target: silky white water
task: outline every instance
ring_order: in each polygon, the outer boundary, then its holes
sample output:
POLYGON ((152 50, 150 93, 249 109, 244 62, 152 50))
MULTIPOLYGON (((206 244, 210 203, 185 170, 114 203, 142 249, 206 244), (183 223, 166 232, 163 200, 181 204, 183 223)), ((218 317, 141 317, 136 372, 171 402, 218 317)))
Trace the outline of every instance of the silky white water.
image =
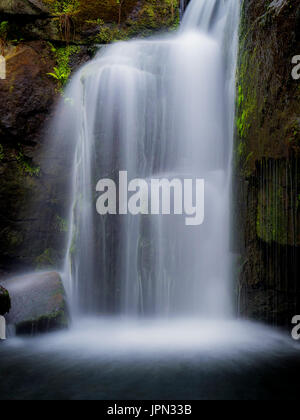
POLYGON ((190 3, 178 33, 161 38, 118 43, 100 51, 94 60, 82 68, 74 77, 67 92, 68 102, 72 107, 72 119, 65 121, 66 131, 70 125, 76 150, 74 166, 72 220, 66 264, 66 285, 74 313, 118 313, 123 315, 160 317, 171 316, 221 317, 229 316, 232 310, 231 257, 229 249, 229 230, 232 134, 234 107, 234 82, 239 14, 239 2, 232 0, 195 0, 190 3), (129 179, 140 178, 148 180, 154 178, 205 179, 205 218, 203 226, 186 227, 181 216, 134 216, 98 215, 96 211, 96 183, 103 178, 118 179, 119 171, 127 171, 129 179))
POLYGON ((192 0, 177 34, 163 38, 119 43, 101 50, 97 57, 73 77, 54 124, 57 142, 51 142, 52 153, 59 151, 68 169, 73 160, 69 240, 64 278, 74 322, 69 330, 32 338, 15 337, 0 345, 0 369, 5 381, 0 382, 0 398, 21 399, 185 400, 202 399, 268 399, 297 398, 298 369, 300 365, 298 344, 279 331, 258 324, 231 320, 233 287, 230 249, 230 196, 236 56, 239 4, 238 0, 192 0), (205 223, 198 227, 186 227, 182 216, 99 216, 96 211, 96 185, 99 179, 106 177, 116 179, 120 170, 127 170, 129 178, 178 177, 205 178, 205 223))

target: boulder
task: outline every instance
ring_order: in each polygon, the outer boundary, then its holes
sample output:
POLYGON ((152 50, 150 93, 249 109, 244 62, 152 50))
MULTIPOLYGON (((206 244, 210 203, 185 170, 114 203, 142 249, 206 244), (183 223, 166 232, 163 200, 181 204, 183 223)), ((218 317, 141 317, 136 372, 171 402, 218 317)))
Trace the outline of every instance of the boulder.
POLYGON ((2 316, 6 314, 10 311, 11 307, 11 303, 10 296, 7 290, 1 286, 0 287, 0 316, 2 316))
POLYGON ((6 319, 9 326, 14 326, 17 335, 32 335, 49 332, 65 328, 68 326, 68 314, 64 288, 59 274, 55 272, 28 275, 6 280, 3 284, 10 294, 12 307, 10 312, 6 319))

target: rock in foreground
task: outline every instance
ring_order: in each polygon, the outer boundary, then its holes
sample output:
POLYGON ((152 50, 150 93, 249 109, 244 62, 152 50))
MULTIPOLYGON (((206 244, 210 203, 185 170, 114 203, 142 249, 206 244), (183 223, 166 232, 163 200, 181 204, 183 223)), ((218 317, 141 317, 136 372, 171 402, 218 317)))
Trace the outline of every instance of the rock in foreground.
POLYGON ((58 273, 52 272, 41 274, 34 274, 16 278, 2 282, 9 292, 11 299, 11 310, 6 319, 8 324, 15 326, 17 335, 32 335, 49 332, 67 327, 68 323, 68 315, 64 289, 61 279, 58 273))
POLYGON ((1 286, 0 287, 0 316, 2 316, 6 314, 10 311, 11 306, 11 302, 9 294, 7 290, 1 286))

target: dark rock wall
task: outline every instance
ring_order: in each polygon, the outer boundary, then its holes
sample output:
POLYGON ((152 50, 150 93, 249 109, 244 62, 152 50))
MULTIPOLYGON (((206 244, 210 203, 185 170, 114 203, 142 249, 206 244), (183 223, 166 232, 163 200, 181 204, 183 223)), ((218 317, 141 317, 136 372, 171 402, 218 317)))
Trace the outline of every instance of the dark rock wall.
POLYGON ((236 176, 236 215, 240 222, 237 228, 239 249, 242 253, 239 268, 240 276, 237 291, 238 304, 241 315, 279 325, 290 325, 292 317, 300 311, 300 281, 299 277, 300 251, 300 221, 299 217, 300 197, 299 149, 300 143, 300 81, 292 78, 292 57, 300 54, 300 0, 278 0, 274 1, 256 0, 243 0, 242 7, 237 95, 237 115, 236 119, 237 133, 235 152, 236 176))
POLYGON ((36 41, 8 47, 6 50, 7 78, 0 81, 0 142, 1 146, 0 177, 0 270, 24 268, 35 264, 35 259, 44 252, 39 250, 42 246, 42 231, 49 230, 54 221, 55 216, 50 217, 48 204, 51 199, 51 186, 45 188, 45 174, 38 159, 38 152, 42 144, 42 127, 49 116, 49 112, 57 96, 55 81, 50 79, 47 75, 55 67, 55 62, 48 45, 44 42, 36 41))
POLYGON ((122 6, 119 26, 119 6, 117 0, 80 0, 75 11, 69 11, 67 16, 61 15, 60 0, 0 0, 0 53, 4 52, 7 66, 7 80, 0 80, 0 278, 11 272, 21 272, 25 270, 58 268, 62 266, 68 229, 67 219, 69 206, 68 195, 71 163, 62 158, 61 145, 55 150, 58 135, 48 130, 57 104, 61 99, 61 91, 71 72, 91 58, 95 51, 94 44, 110 42, 114 39, 126 39, 131 36, 145 35, 174 26, 178 23, 179 10, 177 0, 126 0, 122 6), (64 18, 70 23, 70 36, 66 40, 66 31, 62 24, 64 18), (54 72, 54 67, 59 68, 59 81, 49 74, 54 72))

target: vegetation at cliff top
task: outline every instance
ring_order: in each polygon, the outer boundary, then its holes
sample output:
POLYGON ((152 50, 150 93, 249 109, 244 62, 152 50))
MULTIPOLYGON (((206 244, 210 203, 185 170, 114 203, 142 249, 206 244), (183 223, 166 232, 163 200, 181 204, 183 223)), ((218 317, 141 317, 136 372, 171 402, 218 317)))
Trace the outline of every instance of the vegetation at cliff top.
POLYGON ((135 35, 144 36, 150 35, 152 31, 164 30, 178 26, 179 20, 179 2, 176 0, 143 0, 138 2, 137 0, 96 0, 92 2, 89 0, 66 0, 62 1, 52 0, 44 0, 44 3, 48 5, 53 14, 54 18, 58 20, 60 24, 60 31, 66 42, 75 41, 76 37, 75 34, 80 33, 92 25, 99 27, 99 34, 95 38, 89 37, 89 42, 93 43, 93 41, 106 43, 115 40, 126 39, 135 35))
MULTIPOLYGON (((44 0, 45 3, 49 5, 55 18, 59 19, 62 36, 68 46, 56 48, 51 43, 51 48, 55 55, 57 64, 49 75, 58 81, 59 85, 59 90, 62 92, 71 74, 70 57, 79 52, 80 47, 72 46, 68 43, 76 43, 76 33, 87 31, 88 34, 90 29, 91 35, 87 35, 84 42, 88 44, 108 44, 117 41, 127 40, 137 36, 142 37, 150 35, 154 32, 164 29, 172 29, 177 28, 179 21, 179 9, 177 0, 162 0, 160 3, 155 0, 144 0, 139 3, 139 9, 134 9, 138 2, 131 0, 101 0, 101 2, 97 0, 92 3, 84 0, 66 0, 62 1, 50 0, 44 0), (130 13, 134 10, 134 14, 130 13)), ((83 43, 78 40, 77 44, 83 43)))

